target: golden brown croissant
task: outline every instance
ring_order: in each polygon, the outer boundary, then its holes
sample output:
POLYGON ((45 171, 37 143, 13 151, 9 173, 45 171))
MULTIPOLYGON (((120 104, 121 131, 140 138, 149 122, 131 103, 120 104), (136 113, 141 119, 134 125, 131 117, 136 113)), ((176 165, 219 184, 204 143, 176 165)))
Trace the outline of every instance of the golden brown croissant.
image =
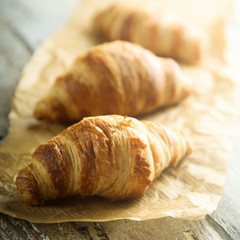
POLYGON ((34 205, 42 204, 46 201, 72 195, 91 196, 96 195, 108 198, 112 200, 121 200, 144 195, 149 186, 155 178, 157 178, 164 169, 171 165, 175 166, 191 149, 189 143, 180 130, 169 130, 159 123, 155 123, 147 121, 140 121, 134 118, 119 116, 121 115, 109 115, 102 116, 85 118, 78 123, 68 128, 45 144, 40 145, 33 154, 32 159, 32 163, 20 171, 16 179, 16 184, 19 191, 23 196, 24 200, 27 204, 34 205))
POLYGON ((181 70, 179 66, 174 60, 168 59, 162 59, 153 55, 150 51, 146 50, 139 46, 131 43, 119 41, 103 44, 92 48, 84 55, 78 58, 66 74, 57 78, 46 97, 38 102, 35 107, 34 116, 40 119, 47 119, 59 122, 66 122, 80 120, 84 117, 111 114, 116 114, 132 116, 142 113, 148 112, 158 107, 176 103, 189 95, 191 87, 188 80, 181 70))
POLYGON ((173 18, 170 14, 162 13, 155 13, 136 7, 115 3, 95 15, 94 22, 94 28, 99 31, 110 40, 114 40, 119 39, 137 43, 144 47, 153 51, 158 55, 163 56, 172 57, 178 60, 189 63, 193 63, 201 59, 203 50, 203 37, 199 30, 196 29, 188 23, 173 18))

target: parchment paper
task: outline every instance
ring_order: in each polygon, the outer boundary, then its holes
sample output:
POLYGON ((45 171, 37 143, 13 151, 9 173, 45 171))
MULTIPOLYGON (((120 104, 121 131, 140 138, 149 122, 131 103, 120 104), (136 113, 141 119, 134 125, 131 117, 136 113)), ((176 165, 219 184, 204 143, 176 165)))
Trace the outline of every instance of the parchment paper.
POLYGON ((120 219, 126 219, 143 220, 168 216, 191 219, 198 219, 215 210, 220 198, 225 178, 227 165, 230 156, 235 127, 240 113, 237 97, 240 91, 233 71, 224 57, 227 51, 227 43, 222 30, 229 18, 227 14, 231 13, 231 5, 228 0, 196 1, 179 0, 151 1, 139 1, 147 7, 156 9, 167 8, 193 22, 206 33, 208 41, 208 50, 202 63, 194 66, 182 66, 193 82, 194 91, 191 96, 179 104, 168 108, 158 110, 138 118, 164 122, 163 123, 171 127, 180 128, 191 138, 194 147, 191 155, 182 160, 177 167, 168 169, 152 184, 144 197, 120 202, 111 202, 105 199, 97 197, 85 198, 76 197, 61 199, 40 207, 31 207, 26 205, 17 191, 14 182, 14 178, 19 170, 31 161, 31 154, 39 144, 44 143, 64 129, 66 126, 35 120, 32 116, 33 107, 36 101, 45 94, 56 76, 62 73, 72 62, 74 58, 102 40, 91 31, 91 19, 94 12, 111 1, 81 1, 81 2, 67 24, 42 44, 24 69, 21 79, 12 102, 12 110, 10 116, 11 125, 9 135, 0 147, 0 211, 7 214, 35 222, 90 221, 106 221, 120 219))

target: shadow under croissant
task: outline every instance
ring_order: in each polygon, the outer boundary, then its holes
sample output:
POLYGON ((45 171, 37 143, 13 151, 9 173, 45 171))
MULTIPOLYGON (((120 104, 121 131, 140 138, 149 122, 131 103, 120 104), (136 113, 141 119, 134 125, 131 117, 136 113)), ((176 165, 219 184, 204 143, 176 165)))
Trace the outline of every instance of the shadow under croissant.
POLYGON ((84 206, 87 202, 87 205, 97 205, 95 204, 102 205, 107 205, 107 207, 120 207, 124 204, 125 207, 130 207, 135 204, 143 198, 145 196, 136 198, 125 200, 112 201, 106 198, 98 196, 85 197, 83 196, 66 196, 68 197, 60 198, 55 200, 47 201, 40 207, 48 207, 61 208, 78 206, 82 205, 84 206))
MULTIPOLYGON (((47 202, 42 206, 32 206, 26 205, 23 201, 21 202, 19 197, 15 196, 11 201, 6 201, 5 207, 8 211, 2 210, 5 214, 37 223, 48 223, 70 221, 101 221, 105 219, 122 219, 129 218, 124 214, 132 211, 132 208, 141 201, 141 198, 122 201, 114 202, 97 196, 91 197, 84 197, 73 196, 55 200, 47 202)), ((133 216, 134 219, 134 213, 133 216)))
POLYGON ((140 114, 133 116, 134 117, 140 120, 144 120, 143 119, 151 116, 157 114, 161 114, 166 111, 171 111, 171 109, 173 109, 179 105, 180 104, 182 103, 174 103, 176 104, 167 105, 169 106, 164 106, 160 107, 148 112, 140 114))
MULTIPOLYGON (((49 129, 51 132, 51 126, 54 128, 59 128, 61 131, 59 131, 59 133, 63 130, 68 127, 82 120, 86 117, 95 117, 95 115, 88 115, 90 116, 86 116, 80 119, 74 120, 70 120, 65 122, 61 122, 57 123, 47 119, 40 119, 31 123, 28 125, 28 129, 34 131, 49 129)), ((181 104, 181 101, 180 103, 176 103, 166 106, 162 106, 157 108, 153 110, 148 112, 135 115, 128 115, 128 117, 133 117, 137 119, 142 120, 152 115, 159 114, 160 114, 166 111, 171 111, 171 109, 173 109, 181 104)), ((102 114, 103 115, 118 115, 118 113, 112 112, 114 113, 102 114)))
POLYGON ((75 121, 67 123, 60 123, 52 122, 48 120, 45 119, 41 120, 34 119, 33 121, 29 121, 27 126, 27 130, 30 132, 35 133, 33 134, 38 134, 39 131, 42 135, 44 131, 45 132, 48 132, 54 134, 52 135, 56 135, 61 132, 69 126, 77 122, 78 121, 75 121))
MULTIPOLYGON (((185 157, 179 162, 178 166, 171 166, 168 168, 163 170, 161 174, 158 178, 154 180, 147 190, 143 196, 136 197, 128 199, 120 200, 113 200, 103 197, 95 195, 93 196, 86 196, 78 195, 66 196, 51 200, 45 200, 43 204, 34 206, 28 205, 24 203, 22 197, 20 201, 24 204, 29 207, 36 208, 46 208, 50 207, 59 208, 70 208, 74 207, 81 208, 85 209, 85 207, 93 206, 97 206, 101 208, 103 205, 107 208, 111 208, 115 209, 124 207, 125 210, 139 204, 143 202, 148 202, 150 199, 150 202, 155 202, 154 198, 151 193, 153 189, 157 189, 163 181, 166 181, 165 176, 166 175, 171 178, 175 179, 177 170, 180 166, 185 165, 184 161, 186 157, 185 157)), ((158 198, 165 200, 166 197, 164 193, 158 191, 158 198)), ((184 172, 184 166, 183 167, 184 172)))
MULTIPOLYGON (((9 211, 2 211, 7 214, 34 222, 45 223, 64 221, 104 221, 114 219, 126 219, 140 220, 142 215, 147 214, 149 204, 149 208, 160 200, 161 204, 168 202, 168 198, 162 190, 162 185, 170 184, 169 178, 176 179, 176 175, 175 171, 178 171, 178 167, 170 167, 164 170, 160 176, 154 180, 147 191, 144 196, 120 201, 114 201, 98 196, 87 197, 79 196, 69 196, 45 202, 43 206, 30 206, 25 203, 17 190, 13 191, 9 200, 5 202, 5 208, 9 211)), ((182 159, 181 163, 186 162, 182 159)), ((174 197, 178 197, 178 193, 177 195, 174 197)))

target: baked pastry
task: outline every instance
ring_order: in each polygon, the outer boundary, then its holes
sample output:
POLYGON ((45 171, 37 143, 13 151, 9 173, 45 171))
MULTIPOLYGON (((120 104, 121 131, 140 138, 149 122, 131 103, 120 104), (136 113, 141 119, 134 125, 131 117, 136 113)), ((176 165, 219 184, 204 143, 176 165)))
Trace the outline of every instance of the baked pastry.
POLYGON ((168 129, 161 124, 148 121, 140 121, 134 118, 119 116, 121 115, 109 115, 103 116, 85 118, 81 121, 71 126, 45 144, 40 145, 35 151, 32 156, 32 163, 18 172, 16 183, 17 188, 22 195, 26 203, 32 205, 38 205, 42 204, 46 201, 73 195, 90 196, 96 195, 108 198, 112 200, 122 200, 142 196, 151 184, 154 179, 158 177, 163 170, 169 166, 176 166, 180 160, 191 150, 190 144, 181 131, 168 129))
POLYGON ((191 87, 187 78, 183 73, 178 65, 174 60, 159 58, 150 52, 137 45, 122 41, 109 42, 92 48, 85 55, 78 57, 67 73, 57 78, 46 97, 42 99, 35 105, 34 116, 39 119, 47 119, 58 122, 68 122, 79 121, 84 117, 111 114, 116 114, 132 116, 139 114, 148 112, 159 107, 176 103, 188 96, 191 90, 191 87))
POLYGON ((183 62, 190 63, 195 63, 201 59, 203 51, 203 38, 202 33, 188 22, 176 18, 176 17, 165 12, 156 13, 134 6, 124 4, 114 3, 96 14, 93 22, 94 24, 94 29, 104 35, 107 39, 112 40, 120 39, 140 44, 142 46, 152 51, 157 55, 171 57, 183 62))

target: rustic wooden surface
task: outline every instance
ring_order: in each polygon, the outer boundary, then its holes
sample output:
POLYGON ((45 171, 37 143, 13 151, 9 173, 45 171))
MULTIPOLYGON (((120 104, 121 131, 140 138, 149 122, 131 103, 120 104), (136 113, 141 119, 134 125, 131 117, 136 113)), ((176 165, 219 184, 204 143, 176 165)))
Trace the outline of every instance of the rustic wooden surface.
MULTIPOLYGON (((95 240, 132 239, 183 239, 187 240, 202 239, 229 239, 240 240, 240 189, 238 184, 240 183, 240 124, 236 133, 235 144, 222 197, 219 205, 217 209, 211 216, 207 215, 205 219, 194 221, 170 218, 170 217, 145 221, 137 221, 123 220, 99 223, 75 222, 47 224, 38 224, 23 220, 14 218, 0 213, 0 239, 91 239, 95 240)), ((10 102, 20 75, 22 68, 31 56, 34 50, 48 35, 63 24, 74 5, 77 0, 61 0, 55 1, 41 0, 0 0, 0 139, 7 135, 8 121, 7 116, 10 109, 10 102)))

